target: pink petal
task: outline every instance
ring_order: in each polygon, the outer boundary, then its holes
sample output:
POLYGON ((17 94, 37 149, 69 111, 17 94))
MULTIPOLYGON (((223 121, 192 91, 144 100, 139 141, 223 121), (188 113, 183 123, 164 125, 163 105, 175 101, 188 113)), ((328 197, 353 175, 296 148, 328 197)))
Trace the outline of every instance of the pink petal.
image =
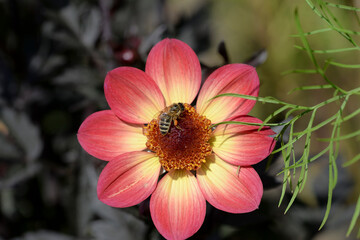
POLYGON ((151 197, 150 206, 151 215, 154 223, 159 232, 167 239, 185 239, 191 236, 198 231, 204 221, 206 209, 206 203, 197 183, 195 176, 191 173, 185 170, 175 170, 165 175, 158 184, 158 186, 151 197))
MULTIPOLYGON (((235 165, 246 166, 256 164, 268 156, 273 151, 275 144, 274 138, 268 136, 276 134, 268 127, 263 127, 261 131, 258 131, 259 127, 258 126, 242 125, 230 124, 228 125, 219 125, 213 133, 213 137, 212 141, 213 145, 213 151, 223 160, 235 165)), ((229 120, 253 123, 262 123, 262 121, 256 118, 249 116, 238 116, 229 120)))
POLYGON ((142 125, 136 125, 128 124, 119 119, 111 110, 104 110, 93 114, 86 118, 80 127, 77 136, 79 142, 85 151, 97 158, 108 161, 119 155, 120 155, 126 152, 133 151, 142 150, 146 148, 145 146, 147 139, 143 134, 142 125))
POLYGON ((251 110, 255 103, 255 101, 236 97, 220 97, 211 101, 208 100, 220 94, 227 93, 233 93, 258 96, 259 86, 259 81, 258 76, 254 68, 251 66, 243 64, 230 64, 219 68, 216 70, 208 77, 200 91, 197 102, 197 109, 200 114, 205 116, 213 122, 211 123, 217 123, 225 120, 230 117, 238 115, 246 115, 251 110))
POLYGON ((255 170, 251 167, 241 167, 239 171, 237 166, 231 165, 212 155, 201 168, 197 170, 197 179, 200 187, 207 201, 216 208, 231 213, 243 213, 250 212, 258 208, 263 192, 263 188, 261 180, 255 170))
POLYGON ((99 200, 110 206, 122 208, 132 206, 138 204, 150 196, 150 195, 155 189, 158 179, 161 166, 157 157, 153 153, 147 152, 130 152, 119 156, 109 162, 101 172, 98 183, 97 190, 99 200))
POLYGON ((179 102, 186 103, 190 103, 193 101, 199 90, 201 82, 201 69, 199 61, 193 50, 185 43, 176 39, 164 39, 153 47, 148 56, 146 64, 146 73, 153 78, 160 88, 166 100, 166 104, 168 105, 179 102))
POLYGON ((164 99, 160 90, 154 81, 146 74, 140 70, 130 67, 119 67, 109 72, 106 77, 104 86, 105 92, 105 96, 110 107, 119 118, 130 123, 142 124, 150 122, 159 112, 165 108, 165 104, 164 99))

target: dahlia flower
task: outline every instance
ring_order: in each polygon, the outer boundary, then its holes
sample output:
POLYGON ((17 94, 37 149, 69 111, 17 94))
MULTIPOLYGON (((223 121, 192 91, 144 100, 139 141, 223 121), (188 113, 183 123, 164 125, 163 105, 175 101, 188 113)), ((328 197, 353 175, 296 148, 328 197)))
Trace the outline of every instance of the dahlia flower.
POLYGON ((224 121, 238 121, 252 123, 263 123, 258 119, 247 115, 254 105, 256 101, 227 96, 213 99, 217 95, 224 93, 236 93, 257 96, 259 87, 258 75, 253 67, 245 64, 231 64, 220 67, 209 76, 201 88, 201 70, 199 61, 193 50, 187 44, 175 39, 164 39, 153 47, 147 58, 145 72, 131 67, 119 67, 109 72, 105 78, 104 91, 110 109, 94 113, 85 119, 78 132, 78 140, 85 151, 97 158, 109 161, 100 174, 97 190, 98 198, 104 203, 113 207, 124 208, 139 204, 150 196, 150 213, 155 226, 166 239, 185 239, 197 232, 204 221, 206 210, 206 201, 216 208, 231 213, 246 213, 258 208, 263 192, 262 183, 258 175, 251 165, 258 163, 269 155, 274 147, 273 130, 264 126, 260 131, 258 126, 250 125, 219 125, 215 128, 211 125, 224 121), (160 132, 160 124, 162 113, 171 118, 165 132, 160 132), (174 103, 182 107, 173 118, 169 111, 174 103), (190 105, 197 95, 196 107, 190 105))

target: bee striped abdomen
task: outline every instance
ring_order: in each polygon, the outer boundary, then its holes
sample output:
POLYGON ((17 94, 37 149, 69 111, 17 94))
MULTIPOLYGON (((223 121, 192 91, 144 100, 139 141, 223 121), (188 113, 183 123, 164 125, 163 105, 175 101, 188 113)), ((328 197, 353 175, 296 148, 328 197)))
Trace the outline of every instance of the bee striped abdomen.
POLYGON ((167 134, 170 128, 172 120, 172 117, 166 113, 162 113, 160 117, 159 124, 159 128, 162 135, 163 135, 167 134))

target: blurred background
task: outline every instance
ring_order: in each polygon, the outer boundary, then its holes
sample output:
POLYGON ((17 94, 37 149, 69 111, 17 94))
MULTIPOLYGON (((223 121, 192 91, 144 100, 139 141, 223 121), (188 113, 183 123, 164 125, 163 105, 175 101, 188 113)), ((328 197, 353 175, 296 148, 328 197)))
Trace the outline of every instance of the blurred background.
MULTIPOLYGON (((0 239, 34 240, 38 239, 61 240, 84 239, 162 239, 153 225, 149 212, 147 200, 139 206, 125 209, 117 209, 106 206, 97 199, 96 188, 98 175, 106 163, 92 157, 84 152, 77 141, 76 134, 81 123, 91 113, 108 108, 103 91, 103 84, 106 73, 113 68, 121 66, 131 66, 144 69, 146 57, 151 47, 165 37, 178 38, 192 47, 201 61, 204 79, 212 71, 225 63, 246 63, 256 66, 261 81, 260 96, 272 96, 285 101, 302 105, 311 106, 332 97, 333 92, 324 89, 313 92, 299 91, 289 94, 292 89, 304 85, 324 84, 323 79, 316 75, 294 74, 282 74, 287 70, 313 68, 306 52, 293 47, 302 43, 299 39, 290 35, 297 34, 293 11, 298 7, 300 22, 305 32, 327 27, 325 22, 316 15, 304 1, 216 0, 29 0, 0 0, 0 239)), ((331 213, 325 227, 317 231, 324 216, 328 192, 328 160, 324 157, 311 164, 307 185, 285 216, 284 211, 291 197, 291 189, 287 191, 283 204, 278 208, 283 176, 277 176, 284 165, 280 155, 274 155, 270 168, 265 168, 266 160, 255 167, 263 179, 265 191, 259 210, 252 213, 237 215, 221 212, 208 205, 205 222, 193 239, 344 239, 353 214, 360 187, 360 173, 359 162, 350 168, 339 168, 338 184, 334 191, 331 213)), ((328 71, 332 81, 347 90, 360 86, 359 70, 329 67, 328 71)), ((313 49, 331 49, 351 47, 338 33, 331 31, 323 34, 313 35, 308 38, 313 49)), ((359 138, 341 143, 338 166, 358 153, 359 138)), ((357 15, 345 10, 334 9, 338 18, 347 28, 359 31, 360 21, 357 15)), ((355 64, 360 62, 359 52, 350 51, 333 54, 331 58, 344 63, 355 64)), ((278 106, 258 103, 250 114, 263 119, 276 110, 278 106)), ((355 117, 343 125, 346 133, 359 130, 359 118, 355 117)), ((348 114, 358 109, 359 98, 353 98, 344 111, 348 114)), ((319 122, 334 112, 331 105, 315 121, 319 122)), ((315 137, 329 137, 329 129, 325 127, 317 132, 315 137)), ((324 147, 320 143, 312 145, 311 154, 316 154, 324 147)), ((355 1, 345 1, 348 6, 360 7, 360 2, 355 1)), ((280 114, 273 122, 282 122, 286 117, 280 114)), ((308 123, 305 117, 303 123, 296 126, 301 130, 308 123)), ((304 148, 300 142, 295 151, 301 153, 304 148)), ((354 239, 359 225, 348 239, 354 239)), ((319 61, 323 61, 330 56, 321 56, 319 61)))

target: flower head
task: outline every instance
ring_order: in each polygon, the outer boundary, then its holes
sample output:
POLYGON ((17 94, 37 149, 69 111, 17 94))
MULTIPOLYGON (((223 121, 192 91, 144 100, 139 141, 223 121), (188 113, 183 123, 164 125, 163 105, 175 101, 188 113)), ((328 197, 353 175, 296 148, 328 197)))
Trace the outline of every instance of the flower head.
POLYGON ((274 148, 273 132, 268 126, 259 130, 258 126, 246 125, 218 125, 214 130, 211 125, 228 120, 252 123, 262 123, 259 119, 247 115, 254 105, 255 101, 231 97, 212 98, 223 93, 235 93, 258 96, 259 80, 254 68, 244 64, 231 64, 221 67, 213 72, 204 83, 201 89, 201 72, 199 60, 191 48, 181 41, 174 39, 165 39, 153 47, 147 59, 145 72, 131 67, 120 67, 108 72, 105 81, 105 96, 111 109, 94 113, 84 120, 78 132, 78 139, 83 148, 90 154, 100 159, 109 161, 99 177, 97 192, 100 200, 113 207, 129 207, 140 203, 151 195, 150 210, 153 221, 159 232, 167 239, 185 239, 196 233, 204 221, 207 201, 216 208, 231 213, 243 213, 252 211, 258 208, 263 192, 262 183, 257 173, 251 166, 266 158, 274 148), (196 107, 190 105, 197 95, 196 107), (159 182, 159 175, 164 174, 159 182))

